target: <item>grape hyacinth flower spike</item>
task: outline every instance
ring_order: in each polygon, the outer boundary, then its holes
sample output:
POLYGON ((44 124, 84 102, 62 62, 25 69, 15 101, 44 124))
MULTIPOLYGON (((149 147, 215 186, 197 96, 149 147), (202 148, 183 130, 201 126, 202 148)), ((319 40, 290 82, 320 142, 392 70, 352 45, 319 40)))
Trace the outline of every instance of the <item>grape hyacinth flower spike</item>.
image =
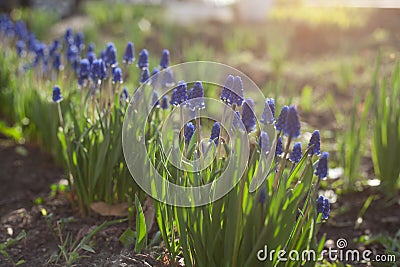
POLYGON ((119 68, 115 68, 113 72, 113 78, 112 82, 115 83, 121 83, 123 82, 122 75, 122 70, 119 68))
POLYGON ((162 52, 161 61, 160 59, 160 64, 159 64, 161 68, 161 69, 165 69, 169 67, 170 63, 170 54, 169 50, 165 49, 162 52))
POLYGON ((290 155, 289 160, 293 162, 293 163, 297 163, 301 160, 302 156, 302 149, 301 144, 302 143, 298 142, 294 144, 293 149, 290 155))
POLYGON ((52 66, 54 69, 54 70, 58 71, 62 70, 63 67, 61 63, 61 57, 60 53, 56 53, 54 56, 52 66))
POLYGON ((216 143, 214 144, 218 145, 219 139, 220 134, 221 126, 219 122, 215 122, 213 125, 211 130, 210 141, 216 143))
POLYGON ((61 96, 61 91, 59 86, 54 86, 52 94, 52 101, 55 103, 60 103, 63 99, 62 94, 61 96))
POLYGON ((291 138, 295 138, 299 136, 300 136, 300 125, 299 118, 297 110, 295 106, 290 106, 288 112, 287 118, 284 129, 284 133, 285 135, 290 137, 291 138))
POLYGON ((134 44, 132 42, 128 42, 128 43, 126 47, 124 56, 123 61, 123 63, 130 64, 132 64, 133 63, 135 59, 134 54, 134 44))
POLYGON ((244 98, 244 92, 243 87, 242 80, 239 76, 235 76, 234 79, 231 92, 229 97, 230 101, 229 102, 233 105, 235 105, 239 107, 242 106, 244 98))
POLYGON ((242 121, 245 127, 247 132, 250 133, 256 126, 256 118, 254 112, 253 113, 254 107, 254 102, 252 99, 248 98, 247 98, 243 106, 242 113, 242 121))
POLYGON ((79 74, 79 78, 78 82, 82 87, 84 80, 85 80, 89 78, 90 70, 90 63, 88 59, 82 59, 80 63, 79 74))
POLYGON ((276 130, 280 132, 283 131, 284 127, 285 127, 288 113, 289 109, 289 107, 285 105, 285 106, 282 107, 280 114, 276 122, 275 126, 276 130))
POLYGON ((127 88, 124 86, 120 96, 120 100, 121 102, 125 102, 129 101, 129 96, 127 88))
POLYGON ((222 89, 220 99, 221 97, 221 100, 230 104, 230 98, 232 87, 233 89, 234 78, 232 75, 228 75, 228 76, 222 89))
POLYGON ((188 96, 187 91, 187 84, 183 81, 179 81, 177 87, 173 90, 170 102, 170 104, 174 106, 178 106, 187 101, 188 96))
POLYGON ((264 124, 272 124, 275 120, 275 102, 273 98, 266 98, 265 104, 263 112, 261 116, 260 122, 264 124))
POLYGON ((109 66, 113 67, 117 66, 117 52, 115 47, 113 43, 108 43, 106 50, 106 62, 105 62, 107 66, 109 66))
POLYGON ((165 110, 168 109, 168 96, 166 95, 164 95, 161 102, 161 108, 165 110))
POLYGON ((320 153, 320 132, 317 130, 316 130, 312 133, 307 149, 311 147, 312 147, 309 151, 309 155, 319 155, 320 153))
POLYGON ((161 82, 163 87, 170 87, 174 85, 175 83, 174 75, 171 69, 166 69, 163 73, 162 77, 162 81, 161 82))
POLYGON ((330 210, 330 204, 328 199, 323 196, 319 196, 317 200, 317 203, 316 208, 318 213, 322 213, 322 220, 325 220, 329 218, 330 210))
POLYGON ((146 68, 142 70, 141 77, 139 82, 142 84, 148 83, 150 82, 149 78, 150 78, 149 70, 146 68))
POLYGON ((189 108, 192 110, 199 109, 203 109, 205 108, 204 97, 204 92, 202 84, 200 81, 196 81, 193 87, 193 88, 190 89, 188 95, 189 104, 189 108))
POLYGON ((319 179, 323 179, 327 177, 328 173, 328 156, 329 156, 328 152, 322 152, 322 153, 318 162, 318 164, 316 168, 315 175, 318 176, 319 179))
POLYGON ((148 55, 149 57, 148 51, 145 49, 143 49, 139 54, 139 56, 137 66, 141 69, 148 68, 149 66, 148 55))
POLYGON ((160 105, 159 100, 158 93, 155 89, 153 92, 152 103, 152 105, 155 107, 159 107, 160 105))
POLYGON ((283 152, 283 147, 282 138, 279 136, 277 140, 275 155, 278 156, 280 156, 283 152))
POLYGON ((194 127, 193 123, 190 122, 186 124, 184 134, 185 144, 189 144, 193 136, 195 129, 195 125, 194 127))

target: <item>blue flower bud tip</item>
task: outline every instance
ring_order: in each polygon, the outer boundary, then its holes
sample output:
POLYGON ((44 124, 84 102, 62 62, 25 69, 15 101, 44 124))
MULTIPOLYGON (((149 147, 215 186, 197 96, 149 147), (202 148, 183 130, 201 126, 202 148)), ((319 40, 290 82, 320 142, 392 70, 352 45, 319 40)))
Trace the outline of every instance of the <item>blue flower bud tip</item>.
POLYGON ((132 64, 135 59, 134 54, 134 44, 132 42, 128 42, 128 44, 127 44, 123 60, 123 62, 128 64, 132 64))
POLYGON ((195 130, 195 125, 194 127, 193 123, 190 122, 186 124, 184 133, 185 143, 188 144, 190 143, 190 139, 191 140, 195 130))
POLYGON ((218 145, 219 139, 220 134, 221 126, 219 122, 215 122, 213 125, 211 130, 210 141, 214 141, 215 144, 218 145))
POLYGON ((165 69, 169 67, 170 63, 170 55, 169 50, 165 49, 162 52, 162 54, 160 62, 160 67, 163 69, 165 69))
POLYGON ((300 136, 300 125, 299 118, 297 110, 295 106, 290 106, 288 111, 287 118, 284 129, 284 134, 290 137, 295 138, 299 136, 300 136))
POLYGON ((302 151, 301 144, 302 143, 298 142, 294 144, 293 149, 290 155, 289 160, 293 162, 293 163, 297 163, 301 160, 302 156, 302 151))
POLYGON ((325 152, 322 152, 322 153, 319 160, 316 168, 315 175, 322 179, 326 178, 328 174, 328 159, 329 153, 325 152))
POLYGON ((262 153, 265 153, 269 151, 270 150, 269 137, 267 133, 263 131, 262 132, 261 130, 259 143, 262 153))
POLYGON ((245 104, 243 105, 242 114, 242 121, 247 131, 247 132, 251 132, 256 126, 256 121, 257 123, 256 117, 253 110, 254 110, 254 102, 252 99, 248 98, 245 100, 245 104))
POLYGON ((317 130, 316 130, 312 133, 307 149, 311 147, 312 147, 309 151, 309 155, 319 155, 320 153, 320 132, 317 130))
POLYGON ((61 96, 61 91, 59 86, 55 86, 53 87, 53 91, 52 98, 53 102, 58 103, 62 101, 63 99, 62 94, 61 96))

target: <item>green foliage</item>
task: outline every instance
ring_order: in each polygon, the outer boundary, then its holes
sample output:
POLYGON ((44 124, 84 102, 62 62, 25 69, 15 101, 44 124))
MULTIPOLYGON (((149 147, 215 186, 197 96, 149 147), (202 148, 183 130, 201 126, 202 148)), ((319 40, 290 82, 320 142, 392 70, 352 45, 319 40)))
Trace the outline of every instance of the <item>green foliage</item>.
POLYGON ((8 259, 13 265, 14 266, 18 266, 25 263, 26 262, 22 259, 21 259, 16 262, 14 262, 12 258, 7 251, 7 249, 24 239, 25 241, 26 237, 26 233, 23 229, 15 238, 10 238, 6 241, 4 243, 0 243, 0 255, 2 255, 8 259))
MULTIPOLYGON (((360 166, 361 160, 367 147, 365 140, 367 139, 368 116, 370 109, 372 100, 370 94, 367 95, 366 100, 362 103, 360 103, 360 97, 358 93, 354 100, 354 104, 351 113, 350 120, 343 118, 338 119, 344 122, 343 131, 340 131, 338 138, 339 142, 341 164, 344 170, 344 175, 343 179, 344 185, 344 190, 349 191, 356 189, 356 183, 360 178, 360 166)), ((338 118, 341 114, 335 114, 338 118)))
POLYGON ((400 184, 400 164, 398 164, 398 154, 400 150, 400 107, 399 103, 400 95, 400 66, 399 64, 394 68, 391 79, 378 79, 380 61, 378 60, 373 82, 373 86, 372 95, 374 100, 372 106, 372 119, 373 123, 372 134, 372 157, 376 176, 380 179, 383 192, 389 197, 394 197, 398 192, 400 184))
MULTIPOLYGON (((253 146, 250 155, 249 163, 243 177, 232 177, 232 181, 242 178, 237 185, 224 197, 212 203, 199 207, 174 207, 159 202, 155 203, 157 221, 165 244, 172 261, 180 254, 184 259, 186 266, 277 266, 295 266, 299 263, 287 262, 280 262, 275 258, 271 261, 262 262, 257 259, 257 252, 266 245, 271 249, 299 250, 314 249, 317 253, 321 250, 324 239, 318 244, 316 238, 316 234, 320 220, 316 212, 315 205, 318 183, 313 174, 313 160, 306 151, 302 159, 297 165, 289 164, 285 158, 287 154, 281 158, 277 156, 275 168, 279 170, 276 174, 273 168, 266 181, 256 192, 250 193, 249 190, 252 179, 257 179, 263 164, 259 159, 260 153, 258 146, 253 146), (266 190, 266 199, 264 203, 260 203, 260 195, 262 190, 266 190)), ((211 167, 199 172, 188 172, 177 169, 168 162, 168 156, 163 156, 157 145, 147 147, 151 158, 156 166, 160 166, 157 170, 163 177, 167 177, 177 183, 183 183, 187 186, 198 186, 204 183, 213 182, 226 167, 228 160, 223 158, 216 158, 211 167)), ((196 136, 193 136, 192 141, 184 150, 192 160, 196 158, 196 136)), ((313 266, 315 262, 302 262, 306 266, 313 266)), ((226 149, 227 157, 232 156, 226 149)), ((161 140, 150 142, 158 144, 161 140)), ((159 138, 157 133, 154 138, 159 138)))

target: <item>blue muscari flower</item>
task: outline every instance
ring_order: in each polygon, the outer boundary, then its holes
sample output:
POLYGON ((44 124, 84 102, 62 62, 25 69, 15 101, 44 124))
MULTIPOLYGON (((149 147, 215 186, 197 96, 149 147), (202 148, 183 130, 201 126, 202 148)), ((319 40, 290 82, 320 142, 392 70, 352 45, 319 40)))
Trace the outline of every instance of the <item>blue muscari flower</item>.
POLYGON ((91 42, 88 46, 88 51, 87 49, 88 54, 90 52, 96 52, 94 51, 95 49, 95 45, 92 43, 91 42))
POLYGON ((270 150, 269 137, 267 133, 268 132, 261 131, 260 134, 259 146, 260 146, 262 154, 263 153, 265 153, 269 151, 270 150))
POLYGON ((100 59, 95 59, 92 64, 91 67, 91 79, 96 82, 97 82, 98 79, 100 79, 100 65, 102 60, 100 59))
POLYGON ((169 67, 170 63, 170 55, 169 50, 165 49, 162 52, 161 61, 160 59, 160 64, 159 64, 161 68, 161 69, 165 69, 169 67))
POLYGON ((117 52, 115 47, 113 43, 108 43, 106 50, 106 60, 105 62, 107 66, 115 67, 117 64, 117 52))
POLYGON ((39 59, 43 59, 45 56, 47 46, 43 43, 37 42, 35 47, 35 51, 36 57, 41 58, 39 59))
POLYGON ((322 213, 322 219, 325 220, 329 218, 330 210, 330 204, 328 199, 323 196, 319 196, 317 200, 316 207, 318 213, 322 213))
POLYGON ((78 49, 75 45, 71 44, 73 45, 69 45, 67 49, 67 58, 68 62, 72 62, 71 63, 75 61, 75 59, 76 61, 78 56, 79 58, 79 53, 78 49))
POLYGON ((277 140, 275 155, 278 156, 282 154, 283 153, 283 149, 282 138, 279 136, 277 140))
POLYGON ((319 196, 317 200, 317 203, 316 208, 318 213, 322 213, 324 210, 324 198, 323 196, 319 196))
POLYGON ((151 78, 150 82, 153 87, 154 88, 155 88, 159 77, 158 76, 160 75, 156 75, 161 71, 157 68, 153 68, 152 75, 151 73, 151 78))
POLYGON ((127 101, 129 100, 129 96, 128 92, 127 87, 124 86, 120 96, 120 101, 122 102, 127 101))
POLYGON ((247 131, 247 132, 251 132, 256 126, 256 118, 253 111, 254 109, 254 102, 252 99, 248 98, 245 100, 245 104, 243 105, 242 114, 242 121, 247 131))
POLYGON ((73 32, 71 28, 67 28, 64 36, 64 39, 67 45, 73 44, 74 42, 73 32))
POLYGON ((329 153, 323 151, 318 162, 318 164, 316 168, 315 175, 319 177, 320 179, 324 179, 328 174, 328 159, 329 153))
POLYGON ((220 98, 221 98, 222 101, 227 102, 228 102, 229 105, 230 99, 231 92, 233 88, 234 78, 232 75, 228 75, 228 76, 222 89, 220 98))
POLYGON ((15 24, 15 32, 17 35, 19 39, 26 40, 28 36, 29 33, 25 22, 21 20, 18 20, 15 24))
POLYGON ((195 127, 192 122, 188 122, 185 127, 184 134, 185 143, 188 144, 189 144, 191 139, 192 139, 195 129, 195 127))
POLYGON ((56 53, 53 57, 53 61, 52 66, 56 71, 58 71, 62 69, 61 58, 61 57, 60 53, 56 53))
POLYGON ((29 34, 29 35, 27 43, 29 51, 33 51, 35 50, 36 42, 38 42, 34 33, 33 33, 29 34))
POLYGON ((122 77, 122 71, 121 69, 117 67, 117 68, 114 69, 112 75, 113 73, 113 80, 112 78, 113 83, 121 83, 123 82, 122 77))
POLYGON ((87 79, 90 73, 90 63, 88 59, 85 58, 80 61, 79 77, 85 79, 87 79))
POLYGON ((301 144, 302 143, 298 142, 294 144, 293 149, 290 155, 289 160, 293 162, 293 163, 297 163, 301 160, 302 156, 302 149, 301 144))
POLYGON ((58 39, 54 39, 53 43, 49 46, 49 55, 52 56, 57 52, 59 51, 60 47, 60 41, 58 39))
POLYGON ((132 64, 135 59, 134 52, 134 44, 132 42, 128 42, 126 48, 124 55, 123 62, 123 63, 132 64))
POLYGON ((140 69, 148 68, 149 66, 148 56, 148 51, 145 49, 144 49, 139 53, 139 57, 137 65, 140 69))
POLYGON ((290 137, 296 138, 296 137, 300 136, 300 125, 299 118, 297 110, 295 106, 290 106, 289 109, 286 122, 284 129, 284 134, 290 137))
POLYGON ((78 32, 75 37, 75 44, 80 51, 84 49, 85 45, 84 40, 84 34, 82 32, 78 32))
POLYGON ((261 116, 260 122, 266 124, 271 124, 274 122, 275 118, 275 102, 273 98, 266 98, 265 104, 263 112, 261 116))
POLYGON ((259 195, 259 200, 258 198, 259 203, 264 204, 266 200, 266 188, 264 187, 262 187, 259 195))
POLYGON ((286 124, 288 112, 289 111, 289 107, 285 105, 285 106, 282 107, 280 114, 276 122, 275 126, 276 130, 281 131, 284 129, 286 124))
POLYGON ((188 96, 187 91, 187 84, 183 81, 179 81, 177 87, 173 90, 170 103, 171 105, 178 106, 183 103, 187 101, 188 96))
POLYGON ((188 93, 188 100, 192 100, 188 102, 189 104, 189 108, 193 110, 197 108, 197 109, 201 109, 205 108, 204 97, 204 92, 202 84, 200 81, 196 81, 194 84, 193 88, 190 89, 188 93))
POLYGON ((25 42, 21 40, 17 41, 16 45, 17 51, 17 55, 20 57, 24 55, 25 51, 25 42))
POLYGON ((161 106, 161 108, 165 110, 166 109, 168 109, 168 96, 166 95, 164 95, 162 99, 161 106))
POLYGON ((96 58, 96 54, 93 52, 88 52, 87 54, 87 58, 89 61, 89 62, 91 66, 96 58))
POLYGON ((326 197, 324 200, 324 209, 322 213, 322 218, 323 220, 327 220, 329 218, 330 212, 330 204, 328 199, 326 197))
POLYGON ((53 102, 58 103, 62 101, 63 99, 62 94, 61 96, 61 91, 59 87, 60 86, 54 86, 53 91, 52 98, 53 102))
POLYGON ((228 104, 229 103, 233 105, 242 106, 244 97, 244 92, 243 87, 242 80, 239 76, 235 76, 234 79, 231 92, 230 92, 228 104))
POLYGON ((159 104, 159 100, 158 93, 155 89, 153 92, 152 103, 153 106, 157 107, 161 106, 159 104))
POLYGON ((150 81, 149 79, 150 77, 149 70, 146 68, 142 70, 140 81, 138 81, 142 84, 151 82, 150 81))
POLYGON ((173 73, 171 69, 166 69, 163 73, 162 77, 162 81, 161 82, 163 87, 170 87, 174 85, 175 83, 174 77, 173 73))
POLYGON ((219 139, 220 134, 221 126, 219 122, 215 122, 213 125, 211 130, 210 141, 212 141, 217 145, 218 145, 219 139))
POLYGON ((315 130, 312 134, 312 135, 309 142, 307 149, 313 146, 309 151, 309 155, 319 155, 320 153, 320 135, 319 130, 315 130))

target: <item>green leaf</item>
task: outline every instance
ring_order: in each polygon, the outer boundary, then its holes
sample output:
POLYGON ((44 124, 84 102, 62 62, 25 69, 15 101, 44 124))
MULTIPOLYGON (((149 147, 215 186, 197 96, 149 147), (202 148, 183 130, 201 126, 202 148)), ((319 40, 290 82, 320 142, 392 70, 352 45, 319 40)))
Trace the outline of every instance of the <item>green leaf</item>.
POLYGON ((136 232, 134 232, 131 228, 127 228, 122 234, 119 238, 119 240, 123 245, 125 247, 135 244, 136 232))
POLYGON ((95 253, 94 249, 88 245, 84 244, 83 243, 82 248, 83 250, 93 253, 95 253))
POLYGON ((137 236, 135 246, 135 252, 139 252, 146 246, 147 236, 147 232, 145 220, 141 204, 136 194, 135 196, 135 204, 137 212, 136 217, 136 234, 137 236))

